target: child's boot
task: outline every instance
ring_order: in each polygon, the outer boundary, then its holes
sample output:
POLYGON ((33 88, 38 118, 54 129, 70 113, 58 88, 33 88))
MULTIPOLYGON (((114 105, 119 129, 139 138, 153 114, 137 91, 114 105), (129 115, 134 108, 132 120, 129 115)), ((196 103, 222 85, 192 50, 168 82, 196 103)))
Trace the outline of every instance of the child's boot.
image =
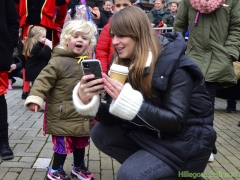
POLYGON ((65 172, 62 167, 61 165, 60 168, 58 170, 54 170, 50 167, 47 167, 48 171, 46 178, 46 180, 72 180, 65 172))
POLYGON ((89 171, 86 167, 84 163, 84 161, 80 167, 75 167, 73 163, 72 167, 73 166, 71 174, 72 177, 76 177, 81 180, 93 180, 94 178, 94 174, 89 171))
POLYGON ((8 89, 10 90, 14 89, 12 87, 12 79, 8 79, 8 89))

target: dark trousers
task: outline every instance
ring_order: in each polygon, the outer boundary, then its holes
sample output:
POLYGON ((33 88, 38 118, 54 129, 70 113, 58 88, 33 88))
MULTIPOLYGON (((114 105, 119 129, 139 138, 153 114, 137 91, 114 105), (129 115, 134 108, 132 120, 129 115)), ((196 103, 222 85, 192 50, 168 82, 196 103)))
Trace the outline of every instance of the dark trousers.
POLYGON ((122 164, 117 174, 117 180, 136 180, 145 179, 152 180, 161 179, 172 180, 179 179, 176 171, 175 171, 161 160, 156 157, 150 153, 144 150, 124 133, 121 127, 117 125, 111 126, 104 125, 101 123, 97 123, 91 131, 91 137, 96 147, 106 154, 115 159, 122 164))
POLYGON ((0 98, 0 143, 4 142, 8 142, 8 125, 7 118, 8 116, 7 105, 5 97, 5 95, 1 95, 0 98))
MULTIPOLYGON (((212 113, 212 115, 214 115, 214 111, 215 99, 216 95, 219 85, 219 83, 217 82, 205 82, 205 84, 211 99, 213 107, 212 110, 213 108, 212 113)), ((216 154, 217 154, 217 152, 216 145, 214 145, 213 149, 213 153, 216 154)))

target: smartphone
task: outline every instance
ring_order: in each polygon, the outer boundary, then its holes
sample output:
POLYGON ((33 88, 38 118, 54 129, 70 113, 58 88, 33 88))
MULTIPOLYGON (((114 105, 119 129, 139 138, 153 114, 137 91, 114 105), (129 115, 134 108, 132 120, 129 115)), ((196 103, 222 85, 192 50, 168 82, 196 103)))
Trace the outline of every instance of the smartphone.
POLYGON ((95 75, 95 78, 94 79, 102 78, 102 70, 101 65, 99 60, 95 59, 87 59, 89 60, 85 60, 81 61, 81 65, 84 75, 93 74, 95 75))

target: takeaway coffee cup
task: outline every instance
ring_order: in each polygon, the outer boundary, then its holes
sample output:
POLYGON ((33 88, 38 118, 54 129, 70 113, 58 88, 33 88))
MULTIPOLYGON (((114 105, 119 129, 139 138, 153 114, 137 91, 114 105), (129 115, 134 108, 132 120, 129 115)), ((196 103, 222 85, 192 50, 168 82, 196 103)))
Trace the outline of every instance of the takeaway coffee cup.
POLYGON ((112 64, 112 66, 110 68, 110 78, 113 79, 114 79, 122 83, 123 85, 125 82, 129 72, 128 67, 127 67, 120 65, 116 64, 112 64))

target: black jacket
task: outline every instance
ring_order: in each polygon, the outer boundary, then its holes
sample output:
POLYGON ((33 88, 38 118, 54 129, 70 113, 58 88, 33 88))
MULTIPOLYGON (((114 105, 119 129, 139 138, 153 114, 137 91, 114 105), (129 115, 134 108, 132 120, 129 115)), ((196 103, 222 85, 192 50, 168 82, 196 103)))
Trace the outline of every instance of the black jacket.
POLYGON ((108 11, 100 10, 100 19, 99 20, 95 20, 95 22, 98 28, 103 28, 107 23, 109 19, 113 14, 111 11, 108 11))
POLYGON ((109 113, 109 104, 101 104, 95 119, 105 124, 114 124, 119 123, 123 128, 127 135, 131 138, 143 148, 153 154, 160 159, 177 171, 203 172, 206 166, 209 157, 216 139, 216 133, 213 128, 213 117, 211 113, 213 106, 205 86, 204 79, 201 71, 197 65, 183 53, 186 48, 185 41, 180 33, 168 33, 160 37, 164 45, 164 48, 156 63, 155 70, 153 75, 152 84, 156 97, 151 99, 144 96, 144 101, 134 119, 130 121, 123 120, 109 113))
POLYGON ((6 71, 10 70, 10 66, 12 62, 12 58, 13 50, 17 45, 18 39, 18 35, 19 27, 18 16, 14 5, 14 1, 12 0, 1 0, 0 3, 0 23, 1 21, 0 30, 0 70, 4 70, 6 71))
POLYGON ((50 59, 51 55, 51 48, 48 46, 47 46, 40 42, 38 42, 32 49, 31 51, 32 57, 28 57, 27 61, 25 62, 26 70, 26 80, 29 81, 34 81, 37 77, 41 71, 47 64, 50 59))

